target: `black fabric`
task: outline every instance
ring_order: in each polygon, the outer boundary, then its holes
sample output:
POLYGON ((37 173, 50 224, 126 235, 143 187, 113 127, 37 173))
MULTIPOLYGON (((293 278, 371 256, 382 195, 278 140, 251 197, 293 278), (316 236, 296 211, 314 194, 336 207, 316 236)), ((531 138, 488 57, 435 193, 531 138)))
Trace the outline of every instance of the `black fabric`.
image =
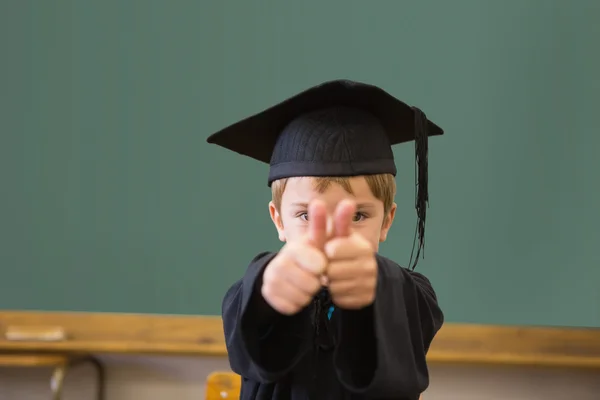
POLYGON ((262 253, 253 260, 243 278, 232 286, 224 298, 222 312, 227 349, 232 370, 242 376, 242 400, 372 399, 416 400, 429 384, 426 354, 433 339, 443 322, 443 314, 438 306, 436 296, 428 280, 422 275, 399 266, 387 258, 377 256, 379 273, 376 299, 373 305, 362 310, 335 310, 330 321, 326 316, 327 299, 320 292, 311 306, 291 317, 278 314, 260 299, 259 283, 264 269, 273 257, 274 253, 262 253))
POLYGON ((276 142, 270 162, 269 182, 279 179, 296 176, 352 176, 385 173, 397 174, 390 142, 380 121, 371 114, 360 109, 344 107, 333 107, 304 114, 295 119, 283 129, 276 142))

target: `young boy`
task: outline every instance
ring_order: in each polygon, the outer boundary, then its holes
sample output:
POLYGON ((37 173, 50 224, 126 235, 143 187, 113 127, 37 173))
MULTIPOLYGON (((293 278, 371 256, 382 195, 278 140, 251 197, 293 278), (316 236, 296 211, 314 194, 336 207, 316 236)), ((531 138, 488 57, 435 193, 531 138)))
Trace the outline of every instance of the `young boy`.
POLYGON ((429 384, 426 354, 431 342, 444 320, 432 286, 424 276, 413 271, 422 248, 427 198, 427 136, 443 134, 442 130, 427 119, 421 111, 405 104, 376 86, 341 80, 325 83, 307 90, 279 104, 211 135, 208 141, 270 165, 269 180, 273 197, 268 209, 284 247, 277 253, 261 253, 252 260, 243 278, 229 289, 223 300, 222 315, 231 369, 243 377, 241 399, 403 399, 416 400, 429 384), (417 167, 418 252, 411 270, 377 254, 379 243, 385 240, 396 210, 394 201, 396 172, 391 145, 415 140, 417 167))

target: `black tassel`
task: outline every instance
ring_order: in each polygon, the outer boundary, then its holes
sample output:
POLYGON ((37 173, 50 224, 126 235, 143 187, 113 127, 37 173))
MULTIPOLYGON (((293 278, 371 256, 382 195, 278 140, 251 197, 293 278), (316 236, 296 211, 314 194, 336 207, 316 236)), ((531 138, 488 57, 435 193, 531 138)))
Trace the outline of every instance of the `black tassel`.
POLYGON ((315 345, 324 350, 328 350, 332 347, 333 341, 332 333, 329 324, 329 318, 327 318, 327 312, 333 303, 329 294, 325 288, 322 288, 313 301, 314 306, 313 321, 315 340, 315 345))
POLYGON ((419 256, 424 256, 424 241, 426 217, 426 212, 429 200, 428 191, 428 142, 427 119, 425 115, 420 109, 413 107, 414 114, 415 150, 415 183, 416 187, 415 194, 415 205, 417 216, 417 223, 410 260, 410 269, 414 270, 418 262, 419 256))

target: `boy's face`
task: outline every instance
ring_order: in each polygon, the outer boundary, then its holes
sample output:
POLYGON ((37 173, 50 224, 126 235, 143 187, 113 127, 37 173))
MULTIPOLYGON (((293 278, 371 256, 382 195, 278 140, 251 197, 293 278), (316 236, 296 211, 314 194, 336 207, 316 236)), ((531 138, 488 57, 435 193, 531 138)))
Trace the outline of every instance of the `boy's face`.
POLYGON ((372 244, 373 248, 377 251, 379 247, 379 243, 385 240, 395 214, 396 204, 385 215, 383 202, 373 195, 365 178, 360 176, 348 178, 353 194, 347 192, 340 184, 332 183, 322 193, 317 190, 313 178, 307 177, 288 178, 282 197, 279 212, 271 201, 269 205, 270 213, 279 235, 279 239, 284 242, 293 241, 304 236, 307 232, 308 222, 309 217, 307 213, 309 202, 318 199, 325 203, 329 215, 328 232, 332 232, 332 216, 338 203, 345 199, 351 199, 356 203, 357 207, 352 230, 362 236, 372 244))

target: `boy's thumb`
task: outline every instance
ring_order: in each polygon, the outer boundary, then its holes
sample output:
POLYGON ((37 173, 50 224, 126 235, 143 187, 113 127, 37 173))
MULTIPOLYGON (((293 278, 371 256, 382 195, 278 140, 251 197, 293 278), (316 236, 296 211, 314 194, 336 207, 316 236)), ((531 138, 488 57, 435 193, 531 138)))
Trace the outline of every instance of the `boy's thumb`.
POLYGON ((308 238, 312 245, 320 249, 323 249, 327 239, 328 220, 326 206, 322 201, 316 200, 309 203, 308 214, 308 238))

